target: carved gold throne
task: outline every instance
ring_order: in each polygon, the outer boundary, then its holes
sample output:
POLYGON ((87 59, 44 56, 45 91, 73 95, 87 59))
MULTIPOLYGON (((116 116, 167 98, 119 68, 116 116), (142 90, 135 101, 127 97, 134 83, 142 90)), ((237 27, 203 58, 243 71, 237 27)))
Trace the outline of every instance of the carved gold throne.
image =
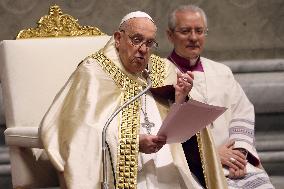
POLYGON ((5 40, 0 43, 0 71, 4 108, 6 121, 5 140, 10 149, 11 171, 13 188, 41 188, 59 186, 57 174, 44 152, 38 136, 38 129, 40 121, 50 105, 54 97, 77 66, 77 64, 87 56, 99 50, 108 41, 110 37, 101 32, 98 28, 87 26, 80 26, 72 16, 63 13, 57 5, 50 7, 49 15, 44 16, 40 19, 36 28, 23 30, 19 33, 16 40, 5 40))

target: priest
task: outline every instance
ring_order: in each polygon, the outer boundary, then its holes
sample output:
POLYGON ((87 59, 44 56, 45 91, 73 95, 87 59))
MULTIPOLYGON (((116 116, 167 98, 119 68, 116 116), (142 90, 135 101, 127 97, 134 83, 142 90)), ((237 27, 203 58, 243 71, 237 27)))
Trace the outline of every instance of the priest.
MULTIPOLYGON (((191 71, 194 76, 194 85, 189 94, 193 99, 209 104, 228 108, 227 111, 218 118, 206 128, 184 143, 182 145, 190 169, 201 185, 205 188, 241 188, 245 189, 258 188, 274 188, 270 182, 269 178, 262 166, 255 148, 254 141, 254 108, 246 96, 239 83, 235 80, 231 71, 227 66, 205 58, 201 57, 207 33, 207 19, 203 10, 196 6, 190 5, 177 7, 169 16, 167 33, 170 41, 173 45, 174 49, 168 57, 168 61, 172 63, 173 68, 171 73, 172 81, 175 81, 176 74, 175 71, 186 72, 191 71)), ((202 114, 199 118, 202 119, 202 114)))

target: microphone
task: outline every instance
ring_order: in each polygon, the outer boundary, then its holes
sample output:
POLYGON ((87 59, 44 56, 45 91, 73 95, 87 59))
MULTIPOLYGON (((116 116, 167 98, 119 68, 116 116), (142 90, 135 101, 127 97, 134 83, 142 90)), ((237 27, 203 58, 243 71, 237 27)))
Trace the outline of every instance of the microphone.
MULTIPOLYGON (((149 74, 148 70, 144 69, 142 72, 142 76, 146 79, 147 83, 147 84, 146 88, 136 95, 127 101, 121 106, 116 109, 111 115, 108 119, 103 128, 102 135, 102 151, 103 169, 103 181, 101 184, 101 189, 108 189, 109 187, 108 188, 107 169, 107 155, 106 151, 107 151, 106 132, 109 125, 115 116, 124 108, 147 92, 152 86, 152 82, 150 76, 149 78, 149 74)), ((112 170, 114 171, 113 168, 112 170)), ((115 178, 114 179, 115 181, 115 178)))

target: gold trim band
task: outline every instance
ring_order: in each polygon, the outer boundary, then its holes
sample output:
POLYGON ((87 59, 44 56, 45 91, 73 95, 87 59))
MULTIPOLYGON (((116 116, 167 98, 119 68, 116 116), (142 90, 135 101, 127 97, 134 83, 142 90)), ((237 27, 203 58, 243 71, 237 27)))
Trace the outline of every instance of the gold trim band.
MULTIPOLYGON (((122 117, 118 135, 119 135, 119 142, 117 158, 116 171, 116 180, 117 182, 116 189, 137 189, 137 170, 138 164, 139 142, 140 116, 139 112, 141 104, 141 102, 137 100, 132 103, 122 110, 122 117)), ((99 52, 91 56, 102 66, 103 70, 109 74, 115 82, 118 87, 122 89, 123 93, 123 97, 122 104, 140 92, 143 86, 140 86, 134 81, 128 77, 109 59, 103 54, 103 53, 99 52)))

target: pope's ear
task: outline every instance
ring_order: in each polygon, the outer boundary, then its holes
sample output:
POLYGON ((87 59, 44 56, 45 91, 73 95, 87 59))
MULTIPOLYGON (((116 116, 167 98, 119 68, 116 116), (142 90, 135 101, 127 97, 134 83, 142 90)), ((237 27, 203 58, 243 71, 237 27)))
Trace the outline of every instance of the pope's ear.
POLYGON ((121 39, 121 32, 117 31, 114 33, 115 47, 118 48, 119 47, 121 39))

